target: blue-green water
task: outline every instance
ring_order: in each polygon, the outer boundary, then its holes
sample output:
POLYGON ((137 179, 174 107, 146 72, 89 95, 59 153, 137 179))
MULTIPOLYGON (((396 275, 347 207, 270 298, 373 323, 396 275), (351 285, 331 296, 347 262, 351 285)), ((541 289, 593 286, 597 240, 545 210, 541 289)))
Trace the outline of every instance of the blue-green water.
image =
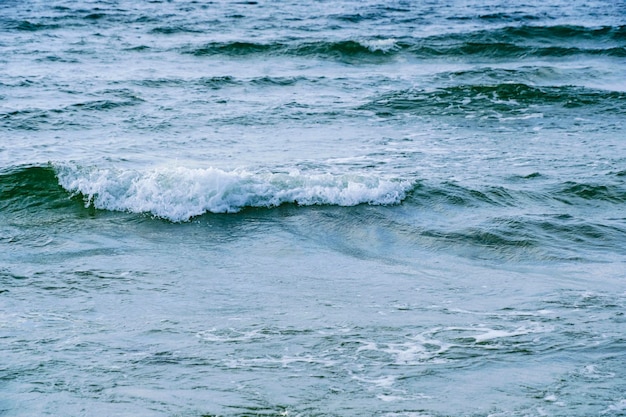
POLYGON ((625 416, 626 410, 626 5, 623 1, 431 2, 321 1, 312 3, 264 0, 237 2, 0 1, 0 416, 433 416, 625 416))

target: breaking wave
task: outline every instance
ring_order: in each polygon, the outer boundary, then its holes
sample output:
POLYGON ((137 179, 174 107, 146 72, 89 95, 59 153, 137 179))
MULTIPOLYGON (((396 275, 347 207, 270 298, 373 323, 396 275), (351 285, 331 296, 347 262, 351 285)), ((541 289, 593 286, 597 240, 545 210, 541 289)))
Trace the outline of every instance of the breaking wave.
POLYGON ((86 205, 101 209, 139 213, 146 213, 175 222, 188 221, 193 217, 207 213, 235 213, 247 207, 275 207, 283 204, 355 206, 361 204, 381 205, 398 204, 405 198, 407 192, 412 186, 411 182, 361 175, 307 174, 296 171, 281 173, 244 171, 246 170, 226 171, 215 168, 196 169, 172 167, 142 171, 123 169, 109 169, 60 165, 55 168, 59 183, 68 192, 82 196, 86 205))

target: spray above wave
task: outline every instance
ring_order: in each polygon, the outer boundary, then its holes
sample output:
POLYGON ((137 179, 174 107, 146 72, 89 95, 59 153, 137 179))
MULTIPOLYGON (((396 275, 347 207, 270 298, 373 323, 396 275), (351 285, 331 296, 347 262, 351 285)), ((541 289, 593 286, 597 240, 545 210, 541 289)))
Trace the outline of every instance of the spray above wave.
POLYGON ((68 191, 83 196, 86 205, 100 209, 147 213, 175 222, 187 221, 191 218, 206 213, 235 213, 246 207, 273 207, 288 203, 303 205, 328 205, 351 206, 362 204, 381 205, 398 204, 404 199, 408 190, 413 186, 412 182, 379 178, 374 176, 362 175, 305 174, 298 172, 281 173, 238 171, 226 171, 214 168, 199 169, 181 168, 165 168, 148 171, 90 168, 62 165, 55 168, 60 185, 68 191))

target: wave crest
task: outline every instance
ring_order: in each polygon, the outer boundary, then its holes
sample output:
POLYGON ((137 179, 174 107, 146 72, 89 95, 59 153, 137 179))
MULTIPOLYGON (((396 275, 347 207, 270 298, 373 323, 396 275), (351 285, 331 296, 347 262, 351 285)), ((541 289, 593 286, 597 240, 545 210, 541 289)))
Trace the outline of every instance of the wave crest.
POLYGON ((264 172, 256 173, 241 170, 226 171, 215 168, 195 169, 181 167, 157 169, 145 172, 130 170, 87 168, 66 165, 56 167, 59 184, 68 191, 83 196, 86 206, 109 210, 151 214, 175 222, 189 221, 192 217, 208 213, 235 213, 246 207, 275 207, 282 204, 355 206, 361 204, 384 205, 399 204, 413 184, 408 181, 399 181, 364 175, 305 174, 299 172, 279 173, 264 172))

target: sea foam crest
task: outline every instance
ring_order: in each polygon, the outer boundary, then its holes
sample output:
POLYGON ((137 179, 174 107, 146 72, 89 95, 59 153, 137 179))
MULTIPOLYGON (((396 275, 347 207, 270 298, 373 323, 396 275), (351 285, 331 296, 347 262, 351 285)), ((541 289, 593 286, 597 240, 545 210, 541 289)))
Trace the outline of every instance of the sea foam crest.
POLYGON ((88 168, 64 165, 55 168, 60 185, 68 191, 84 197, 86 206, 109 210, 147 213, 176 222, 187 221, 192 217, 206 213, 235 213, 246 207, 274 207, 286 203, 296 203, 300 205, 328 205, 351 206, 360 204, 383 205, 398 204, 405 198, 407 190, 412 186, 411 182, 386 179, 370 175, 304 174, 297 170, 287 173, 253 172, 243 170, 227 171, 215 168, 196 169, 181 167, 169 167, 144 171, 121 169, 88 168))
POLYGON ((376 39, 368 40, 361 42, 365 46, 371 51, 374 52, 380 51, 378 52, 388 53, 397 51, 401 49, 397 42, 395 38, 386 38, 384 39, 376 39))

